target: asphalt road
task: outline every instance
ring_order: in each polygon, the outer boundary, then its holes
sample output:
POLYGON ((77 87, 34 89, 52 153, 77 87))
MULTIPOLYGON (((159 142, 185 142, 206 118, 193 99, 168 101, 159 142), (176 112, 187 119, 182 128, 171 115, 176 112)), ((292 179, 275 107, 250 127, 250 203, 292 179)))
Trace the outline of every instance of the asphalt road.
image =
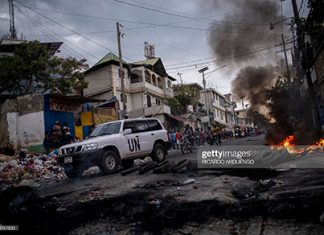
MULTIPOLYGON (((191 170, 183 172, 160 174, 155 174, 151 171, 142 175, 137 172, 121 177, 120 172, 109 175, 102 175, 94 173, 75 180, 66 179, 51 185, 45 185, 33 190, 38 200, 29 202, 29 206, 23 208, 29 213, 21 222, 18 217, 13 220, 17 224, 26 224, 26 230, 37 228, 39 233, 104 234, 131 234, 129 229, 135 229, 140 234, 149 231, 164 234, 199 234, 207 228, 206 234, 282 234, 281 228, 289 234, 323 234, 324 229, 322 225, 317 222, 324 210, 322 200, 324 194, 323 179, 324 172, 320 170, 292 170, 279 172, 263 169, 253 171, 246 170, 200 171, 191 170), (298 223, 293 219, 300 217, 304 219, 309 217, 309 221, 298 223), (274 221, 271 217, 281 216, 287 220, 274 221), (205 220, 198 220, 204 216, 205 220)), ((223 141, 223 145, 264 145, 262 136, 223 141)), ((189 159, 193 162, 197 161, 197 152, 184 155, 178 150, 170 150, 166 160, 177 162, 182 159, 189 159)))
MULTIPOLYGON (((123 186, 127 185, 128 186, 133 184, 130 182, 139 183, 144 182, 149 178, 158 178, 162 176, 156 175, 150 172, 144 175, 138 175, 136 172, 126 176, 121 176, 119 172, 109 175, 100 175, 99 170, 100 169, 92 171, 95 173, 83 177, 76 180, 66 179, 51 185, 43 185, 37 190, 41 196, 45 196, 58 194, 65 193, 70 193, 76 191, 82 191, 88 188, 89 186, 94 187, 106 187, 113 188, 114 193, 118 194, 123 190, 123 186), (129 182, 126 185, 125 182, 129 182)), ((192 166, 195 168, 197 164, 197 151, 192 153, 183 155, 180 150, 172 149, 169 153, 166 159, 170 161, 178 162, 184 159, 188 159, 192 161, 192 166)), ((226 140, 222 143, 225 145, 255 145, 263 143, 264 136, 260 135, 260 136, 229 140, 226 140)), ((183 178, 186 178, 185 173, 183 178)))
MULTIPOLYGON (((222 145, 225 146, 232 146, 230 145, 237 146, 243 146, 260 145, 264 145, 265 143, 264 139, 265 135, 258 135, 260 136, 255 136, 242 138, 236 139, 231 139, 223 140, 222 145)), ((170 159, 189 159, 195 162, 197 159, 197 150, 192 153, 183 155, 180 150, 175 149, 171 149, 167 158, 170 159)), ((202 149, 207 148, 211 147, 210 146, 206 144, 205 146, 201 147, 202 149)), ((217 148, 217 145, 213 145, 212 147, 217 148)))

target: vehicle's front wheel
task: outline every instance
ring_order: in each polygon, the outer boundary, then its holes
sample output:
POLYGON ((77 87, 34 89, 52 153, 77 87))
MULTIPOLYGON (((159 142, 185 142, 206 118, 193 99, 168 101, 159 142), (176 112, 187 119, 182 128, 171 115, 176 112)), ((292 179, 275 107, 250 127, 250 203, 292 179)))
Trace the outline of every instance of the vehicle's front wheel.
POLYGON ((159 143, 155 145, 153 151, 152 155, 152 159, 155 161, 160 162, 164 161, 166 156, 166 150, 164 146, 161 144, 159 143))
POLYGON ((64 167, 64 171, 67 177, 71 179, 79 178, 82 177, 84 169, 80 166, 74 166, 72 167, 64 167))
POLYGON ((106 174, 110 174, 116 172, 120 163, 120 159, 117 153, 111 150, 109 150, 104 153, 100 165, 99 163, 99 167, 102 173, 106 174))

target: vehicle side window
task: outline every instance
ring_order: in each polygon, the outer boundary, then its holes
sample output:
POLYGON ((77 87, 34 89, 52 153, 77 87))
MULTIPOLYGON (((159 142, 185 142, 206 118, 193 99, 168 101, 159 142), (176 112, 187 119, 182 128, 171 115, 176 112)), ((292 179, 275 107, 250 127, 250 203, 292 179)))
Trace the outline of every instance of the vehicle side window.
POLYGON ((160 130, 162 130, 162 127, 160 123, 156 120, 148 120, 148 124, 150 128, 151 131, 160 130))
POLYGON ((136 133, 145 132, 149 131, 149 127, 146 121, 142 120, 144 121, 136 121, 135 124, 136 129, 136 133))
POLYGON ((131 129, 133 134, 134 133, 136 132, 135 123, 136 122, 130 121, 128 122, 124 122, 123 128, 123 132, 125 129, 131 129))

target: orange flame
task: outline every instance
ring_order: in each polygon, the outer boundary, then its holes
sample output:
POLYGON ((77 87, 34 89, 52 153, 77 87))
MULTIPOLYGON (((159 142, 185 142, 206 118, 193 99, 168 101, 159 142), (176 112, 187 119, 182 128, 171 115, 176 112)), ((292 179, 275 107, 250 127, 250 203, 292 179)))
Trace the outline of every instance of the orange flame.
POLYGON ((277 149, 281 149, 285 148, 289 153, 299 154, 305 152, 309 152, 320 151, 320 152, 324 151, 324 140, 323 138, 314 144, 307 147, 299 147, 295 146, 296 140, 295 136, 293 135, 289 135, 291 136, 287 136, 283 141, 276 145, 273 145, 272 148, 277 149))
POLYGON ((315 145, 319 146, 324 147, 324 138, 323 138, 319 140, 315 145))
POLYGON ((283 146, 287 148, 288 147, 294 146, 295 144, 294 145, 295 141, 295 136, 293 135, 289 135, 291 136, 286 137, 282 142, 277 145, 282 146, 283 146))

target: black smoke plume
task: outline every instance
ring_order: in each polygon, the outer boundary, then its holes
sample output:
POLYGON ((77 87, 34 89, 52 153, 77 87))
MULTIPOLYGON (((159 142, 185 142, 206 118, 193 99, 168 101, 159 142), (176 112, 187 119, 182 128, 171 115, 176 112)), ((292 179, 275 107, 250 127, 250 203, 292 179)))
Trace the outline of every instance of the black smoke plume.
POLYGON ((251 109, 255 111, 261 111, 265 106, 267 102, 267 92, 274 84, 278 76, 276 73, 277 70, 275 66, 270 65, 260 67, 248 66, 241 69, 232 83, 232 91, 236 100, 243 98, 249 101, 251 109))
POLYGON ((209 37, 209 43, 217 59, 227 62, 235 62, 233 63, 245 62, 249 59, 255 59, 256 54, 252 52, 258 50, 274 45, 274 40, 280 39, 280 32, 281 28, 279 24, 274 26, 273 30, 269 30, 270 22, 274 23, 280 21, 281 17, 280 11, 278 5, 272 0, 229 0, 225 1, 214 1, 215 6, 221 6, 225 9, 230 7, 231 13, 227 14, 221 21, 215 21, 212 25, 209 37))

